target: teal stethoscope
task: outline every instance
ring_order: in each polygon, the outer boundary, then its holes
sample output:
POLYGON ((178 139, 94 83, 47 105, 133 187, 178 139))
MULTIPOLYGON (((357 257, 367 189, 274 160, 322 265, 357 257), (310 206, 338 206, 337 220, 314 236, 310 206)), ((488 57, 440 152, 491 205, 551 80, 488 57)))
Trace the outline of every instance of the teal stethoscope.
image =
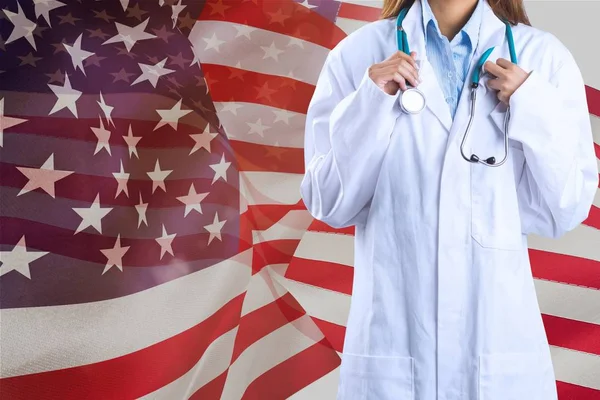
MULTIPOLYGON (((493 46, 483 54, 473 72, 471 80, 471 104, 468 124, 463 137, 460 148, 462 157, 468 162, 477 163, 492 167, 498 167, 505 163, 508 157, 508 127, 510 119, 510 107, 507 109, 504 120, 504 157, 497 163, 495 157, 489 157, 484 159, 474 154, 467 156, 464 151, 464 146, 470 132, 475 113, 476 99, 482 70, 485 63, 494 49, 493 46)), ((410 87, 400 95, 400 106, 403 111, 410 114, 418 114, 425 108, 426 102, 424 94, 418 88, 410 87)), ((408 8, 404 8, 399 14, 397 20, 397 39, 398 49, 410 56, 410 52, 407 35, 402 26, 402 22, 408 12, 408 8)), ((512 63, 517 64, 517 59, 512 31, 509 22, 505 21, 506 29, 506 35, 512 63)))

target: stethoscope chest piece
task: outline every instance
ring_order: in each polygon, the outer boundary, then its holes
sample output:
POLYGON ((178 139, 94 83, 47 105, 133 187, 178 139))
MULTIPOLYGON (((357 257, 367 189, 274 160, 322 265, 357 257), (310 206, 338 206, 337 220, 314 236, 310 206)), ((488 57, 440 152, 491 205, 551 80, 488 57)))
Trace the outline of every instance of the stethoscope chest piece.
POLYGON ((424 95, 421 91, 416 88, 412 88, 412 87, 401 93, 399 101, 401 109, 406 113, 411 114, 418 114, 425 108, 426 104, 426 100, 424 95))

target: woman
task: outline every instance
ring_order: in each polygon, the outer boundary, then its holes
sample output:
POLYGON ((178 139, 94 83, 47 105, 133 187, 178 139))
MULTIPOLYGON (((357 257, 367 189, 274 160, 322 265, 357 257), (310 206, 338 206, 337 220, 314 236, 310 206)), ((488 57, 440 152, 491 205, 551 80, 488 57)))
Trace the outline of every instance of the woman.
POLYGON ((354 287, 341 368, 338 399, 417 400, 549 400, 557 398, 553 368, 529 264, 526 234, 558 237, 580 224, 587 217, 599 182, 582 76, 570 52, 553 36, 530 27, 521 0, 384 0, 383 18, 346 37, 328 56, 307 114, 305 148, 306 171, 301 187, 302 196, 312 216, 334 227, 356 226, 354 287), (502 165, 490 167, 478 162, 466 162, 461 153, 462 138, 469 121, 471 76, 484 51, 493 47, 476 94, 476 110, 464 154, 504 158, 504 119, 510 104, 508 159, 502 165), (417 87, 425 96, 427 106, 418 114, 402 113, 398 100, 409 85, 417 87), (408 55, 398 51, 396 17, 405 6, 409 11, 401 24, 413 52, 408 55), (518 64, 511 62, 505 22, 510 20, 518 64))

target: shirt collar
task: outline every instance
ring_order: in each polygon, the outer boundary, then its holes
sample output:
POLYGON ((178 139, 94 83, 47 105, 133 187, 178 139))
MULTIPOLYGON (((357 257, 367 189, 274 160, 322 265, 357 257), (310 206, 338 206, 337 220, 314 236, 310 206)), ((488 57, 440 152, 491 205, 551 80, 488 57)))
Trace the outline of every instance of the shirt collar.
MULTIPOLYGON (((476 8, 470 18, 461 30, 468 38, 472 44, 476 43, 478 38, 483 14, 483 7, 482 2, 485 0, 478 0, 476 8)), ((422 6, 423 22, 425 37, 425 41, 427 41, 428 29, 431 25, 438 34, 438 35, 442 36, 437 21, 429 4, 428 0, 421 0, 422 6)))

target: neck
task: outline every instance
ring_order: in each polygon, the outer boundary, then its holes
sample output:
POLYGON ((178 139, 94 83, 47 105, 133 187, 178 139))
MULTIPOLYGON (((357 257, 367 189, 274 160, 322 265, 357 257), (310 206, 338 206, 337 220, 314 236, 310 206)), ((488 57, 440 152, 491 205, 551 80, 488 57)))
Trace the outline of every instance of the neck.
POLYGON ((441 33, 451 41, 467 22, 475 9, 479 0, 428 0, 432 11, 438 23, 441 33))

